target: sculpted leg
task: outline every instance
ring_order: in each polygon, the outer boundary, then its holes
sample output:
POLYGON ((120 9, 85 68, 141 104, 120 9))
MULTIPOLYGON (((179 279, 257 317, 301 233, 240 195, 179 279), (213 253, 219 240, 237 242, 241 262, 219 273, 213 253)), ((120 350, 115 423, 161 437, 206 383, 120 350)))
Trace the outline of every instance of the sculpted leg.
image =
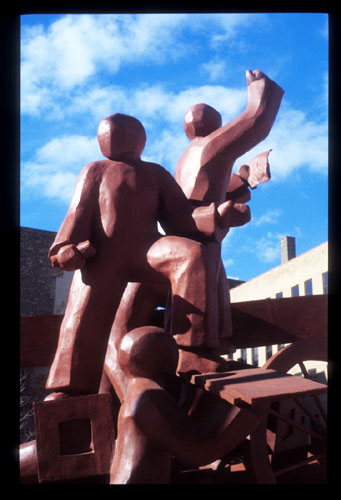
POLYGON ((170 280, 172 293, 171 320, 170 330, 179 346, 203 347, 208 348, 219 348, 217 309, 217 275, 218 263, 216 257, 208 252, 204 245, 195 241, 184 238, 172 236, 165 236, 152 245, 147 254, 147 259, 150 266, 170 280))
POLYGON ((154 443, 138 428, 133 419, 125 415, 124 409, 120 411, 118 423, 118 437, 116 441, 115 454, 111 468, 110 479, 110 484, 169 484, 173 455, 168 451, 159 447, 154 443))
POLYGON ((229 285, 224 266, 221 260, 218 278, 218 297, 219 319, 219 334, 222 346, 227 343, 228 339, 232 334, 232 322, 231 313, 230 298, 229 285))
POLYGON ((81 271, 76 271, 74 277, 70 291, 69 298, 64 318, 61 326, 56 354, 52 364, 46 385, 47 389, 75 394, 89 394, 97 392, 100 384, 108 338, 117 307, 125 287, 125 282, 115 274, 115 279, 105 279, 99 272, 98 281, 85 279, 81 271))
POLYGON ((129 331, 139 327, 152 324, 152 320, 155 309, 159 306, 165 306, 170 286, 169 281, 160 276, 160 280, 152 285, 144 283, 128 283, 121 300, 110 334, 104 367, 105 373, 110 382, 113 386, 118 397, 122 401, 126 386, 127 380, 126 376, 117 363, 117 351, 120 343, 124 335, 129 331))

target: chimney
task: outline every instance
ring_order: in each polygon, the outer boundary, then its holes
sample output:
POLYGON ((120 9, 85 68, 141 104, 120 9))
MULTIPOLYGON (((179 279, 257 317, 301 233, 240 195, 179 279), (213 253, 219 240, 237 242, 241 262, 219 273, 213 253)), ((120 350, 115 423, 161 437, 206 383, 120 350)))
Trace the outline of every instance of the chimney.
POLYGON ((283 264, 296 257, 295 237, 287 236, 285 236, 281 238, 281 264, 283 264))

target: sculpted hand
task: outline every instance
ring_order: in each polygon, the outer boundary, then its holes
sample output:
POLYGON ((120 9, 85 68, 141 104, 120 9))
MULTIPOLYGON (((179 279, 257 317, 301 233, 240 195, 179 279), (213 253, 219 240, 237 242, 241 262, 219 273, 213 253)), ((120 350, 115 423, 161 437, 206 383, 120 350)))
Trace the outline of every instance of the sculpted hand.
POLYGON ((77 244, 79 245, 69 244, 61 247, 56 255, 51 256, 50 260, 53 267, 58 267, 64 270, 69 271, 73 271, 77 269, 81 269, 85 263, 86 259, 96 254, 96 251, 89 241, 87 241, 77 244))
POLYGON ((257 80, 259 80, 263 78, 267 78, 265 74, 261 71, 257 69, 253 71, 249 70, 246 70, 246 76, 247 84, 249 85, 253 82, 257 80))
POLYGON ((246 75, 248 94, 248 106, 258 106, 262 99, 264 95, 271 86, 272 82, 266 75, 259 70, 255 70, 253 73, 251 70, 247 70, 246 75))
POLYGON ((218 214, 218 225, 223 228, 232 227, 236 227, 241 226, 247 223, 251 220, 251 212, 249 206, 243 203, 235 203, 231 200, 229 200, 219 205, 217 209, 218 214))

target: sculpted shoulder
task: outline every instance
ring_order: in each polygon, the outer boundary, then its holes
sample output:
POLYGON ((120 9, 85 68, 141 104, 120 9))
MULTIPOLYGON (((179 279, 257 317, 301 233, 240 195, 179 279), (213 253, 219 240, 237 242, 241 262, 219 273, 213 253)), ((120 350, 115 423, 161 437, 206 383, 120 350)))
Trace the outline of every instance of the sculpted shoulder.
POLYGON ((103 173, 109 166, 113 162, 109 160, 101 160, 99 161, 94 161, 87 164, 82 170, 80 175, 84 174, 83 175, 90 180, 96 181, 103 173))
POLYGON ((91 171, 102 168, 106 168, 109 164, 114 163, 110 160, 106 160, 93 161, 87 164, 84 168, 90 172, 91 171))
POLYGON ((151 162, 142 161, 141 166, 144 170, 146 174, 151 176, 154 180, 154 181, 157 180, 161 182, 167 182, 168 177, 172 177, 170 173, 167 169, 163 167, 159 164, 151 162))
POLYGON ((142 167, 149 169, 152 171, 161 173, 162 176, 162 172, 167 172, 167 170, 159 164, 152 162, 141 160, 140 162, 142 167))
POLYGON ((115 180, 115 184, 124 181, 125 178, 130 175, 135 171, 135 166, 131 164, 124 162, 118 161, 108 160, 95 161, 90 163, 85 166, 81 174, 87 182, 94 184, 100 184, 106 180, 111 179, 111 182, 115 180))

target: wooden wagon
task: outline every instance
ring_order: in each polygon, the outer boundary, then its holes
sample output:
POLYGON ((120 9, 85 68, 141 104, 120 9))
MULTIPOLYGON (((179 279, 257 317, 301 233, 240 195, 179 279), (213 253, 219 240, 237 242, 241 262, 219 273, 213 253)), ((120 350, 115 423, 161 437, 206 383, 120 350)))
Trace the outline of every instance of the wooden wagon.
MULTIPOLYGON (((326 432, 327 422, 326 401, 327 385, 310 379, 305 363, 309 361, 327 361, 328 304, 326 295, 311 296, 251 301, 232 304, 233 336, 230 341, 238 348, 252 348, 277 344, 286 345, 259 367, 254 367, 241 362, 231 364, 231 370, 221 373, 193 374, 190 384, 212 393, 234 405, 250 408, 263 422, 237 449, 209 467, 177 471, 173 477, 173 482, 225 482, 278 483, 290 481, 305 471, 304 482, 324 482, 326 471, 326 432), (299 366, 302 378, 288 373, 295 365, 299 366)), ((57 346, 59 329, 62 319, 61 315, 22 316, 21 325, 20 358, 22 367, 50 366, 57 346)), ((92 480, 97 477, 99 482, 104 481, 108 473, 110 449, 114 450, 114 445, 107 451, 93 450, 90 469, 88 465, 79 468, 83 481, 92 480), (87 469, 93 472, 84 473, 87 469)), ((48 481, 48 474, 37 457, 38 469, 31 472, 31 480, 48 481)), ((37 452, 35 444, 29 443, 22 446, 28 454, 37 452)), ((76 463, 73 470, 77 481, 77 459, 82 453, 73 452, 71 461, 76 463)), ((109 417, 111 438, 107 440, 107 445, 114 436, 114 425, 109 417)), ((102 400, 102 410, 106 409, 110 413, 112 407, 102 400)), ((36 407, 36 423, 39 418, 39 403, 36 407)), ((59 480, 71 479, 62 475, 59 480)), ((69 455, 64 453, 63 460, 69 455)))

